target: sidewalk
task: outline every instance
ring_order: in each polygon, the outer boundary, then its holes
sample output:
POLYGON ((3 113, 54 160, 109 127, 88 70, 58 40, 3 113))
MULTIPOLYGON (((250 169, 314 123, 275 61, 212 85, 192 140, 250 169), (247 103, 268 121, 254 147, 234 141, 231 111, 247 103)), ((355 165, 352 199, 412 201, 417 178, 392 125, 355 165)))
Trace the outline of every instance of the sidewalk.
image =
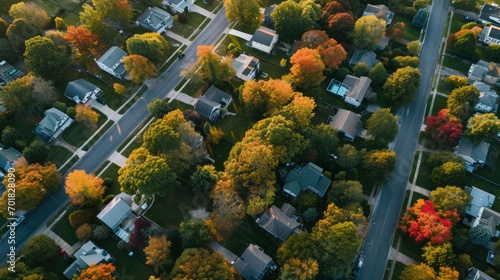
POLYGON ((193 12, 195 12, 204 16, 208 18, 213 19, 215 16, 215 14, 195 4, 193 5, 192 6, 190 11, 193 12))
POLYGON ((116 151, 114 151, 112 155, 109 158, 109 160, 120 167, 123 167, 127 158, 122 155, 116 151))
POLYGON ((166 30, 165 33, 165 35, 174 39, 187 46, 189 46, 191 43, 191 41, 169 30, 166 30))
POLYGON ((44 234, 48 236, 53 239, 58 246, 59 246, 70 255, 74 253, 83 245, 83 241, 82 241, 76 243, 72 246, 65 242, 64 240, 51 230, 51 229, 66 213, 66 211, 63 211, 48 227, 44 225, 40 229, 37 234, 44 234))
POLYGON ((121 119, 122 115, 113 110, 106 105, 103 105, 94 100, 90 103, 90 104, 92 108, 94 108, 96 109, 105 115, 108 119, 113 121, 115 122, 121 119))
POLYGON ((402 253, 391 247, 389 254, 389 259, 393 260, 398 261, 406 265, 409 264, 414 264, 418 263, 417 261, 402 253))

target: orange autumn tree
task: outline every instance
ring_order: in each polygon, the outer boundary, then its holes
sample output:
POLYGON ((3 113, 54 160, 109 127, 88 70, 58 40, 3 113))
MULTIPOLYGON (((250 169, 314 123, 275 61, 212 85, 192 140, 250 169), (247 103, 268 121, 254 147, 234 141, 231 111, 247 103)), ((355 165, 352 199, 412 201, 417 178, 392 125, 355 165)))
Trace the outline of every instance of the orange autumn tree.
POLYGON ((291 57, 290 61, 292 64, 291 70, 291 74, 285 75, 285 79, 289 80, 296 86, 306 90, 319 85, 325 78, 323 71, 325 70, 325 66, 318 51, 319 50, 307 48, 301 48, 291 57))
POLYGON ((73 172, 69 173, 66 179, 65 186, 65 190, 71 199, 73 204, 84 205, 93 204, 101 201, 101 198, 104 193, 103 180, 93 174, 88 174, 83 170, 74 170, 73 172))
POLYGON ((431 200, 418 199, 412 207, 408 209, 401 219, 399 227, 404 233, 408 233, 410 237, 417 243, 428 242, 433 245, 435 245, 450 241, 452 237, 451 229, 454 223, 456 223, 460 218, 455 209, 444 212, 438 212, 431 200))
POLYGON ((127 55, 123 60, 124 66, 127 72, 129 72, 131 80, 138 84, 144 82, 144 80, 153 78, 158 76, 158 70, 156 66, 145 57, 140 55, 127 55))
POLYGON ((113 280, 118 279, 112 274, 116 269, 113 264, 109 263, 108 264, 102 263, 97 266, 94 264, 90 265, 87 269, 83 270, 79 277, 78 276, 77 280, 113 280))
POLYGON ((275 79, 271 79, 269 80, 249 81, 244 84, 241 94, 243 102, 247 110, 255 117, 260 118, 263 116, 269 116, 281 109, 286 105, 289 104, 298 93, 294 91, 290 83, 283 80, 275 79))
POLYGON ((117 94, 121 95, 126 92, 126 87, 119 83, 114 83, 113 86, 114 89, 117 94))
POLYGON ((323 62, 328 69, 329 70, 336 70, 346 58, 347 54, 343 47, 334 39, 329 38, 325 31, 319 30, 312 30, 304 33, 301 39, 302 43, 301 45, 304 49, 304 47, 318 50, 319 53, 323 62))
POLYGON ((144 248, 144 252, 146 256, 146 264, 150 265, 154 267, 155 273, 158 273, 160 268, 164 265, 168 264, 169 260, 171 242, 167 240, 165 234, 157 237, 153 236, 149 238, 148 247, 144 248))
POLYGON ((75 119, 78 122, 80 122, 85 126, 90 129, 96 129, 97 127, 98 117, 98 113, 93 110, 92 109, 89 105, 79 104, 75 107, 76 112, 75 119))
POLYGON ((64 39, 69 42, 72 46, 76 48, 83 54, 90 54, 94 55, 95 54, 94 50, 99 44, 98 38, 96 34, 94 34, 83 26, 81 25, 77 27, 70 25, 68 27, 67 32, 64 36, 64 39))

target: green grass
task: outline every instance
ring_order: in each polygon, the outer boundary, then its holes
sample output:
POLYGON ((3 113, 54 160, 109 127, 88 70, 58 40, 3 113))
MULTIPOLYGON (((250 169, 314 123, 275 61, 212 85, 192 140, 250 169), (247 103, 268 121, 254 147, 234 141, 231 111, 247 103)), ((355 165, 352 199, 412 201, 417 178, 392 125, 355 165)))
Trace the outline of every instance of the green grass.
POLYGON ((197 208, 201 205, 193 205, 198 202, 194 198, 195 194, 191 191, 192 187, 183 183, 180 189, 174 192, 169 193, 164 197, 156 196, 153 204, 150 209, 146 212, 145 216, 149 218, 164 228, 174 227, 178 227, 181 222, 186 219, 189 219, 189 211, 197 208))
POLYGON ((33 2, 46 11, 49 17, 55 17, 59 12, 61 8, 51 2, 47 1, 31 1, 33 2))
POLYGON ((271 55, 252 48, 245 45, 246 41, 238 37, 231 35, 227 35, 224 39, 220 44, 216 51, 219 55, 225 55, 225 53, 229 44, 232 43, 246 54, 260 58, 261 63, 264 61, 271 63, 279 67, 281 59, 290 59, 283 51, 278 51, 276 55, 271 55))
POLYGON ((80 158, 76 155, 74 155, 69 163, 64 166, 65 167, 58 171, 62 174, 66 173, 79 159, 80 158))
POLYGON ((105 123, 107 119, 106 115, 101 113, 99 116, 96 130, 92 130, 85 127, 82 123, 74 121, 62 134, 62 138, 68 143, 73 146, 77 147, 77 148, 83 145, 95 132, 100 127, 105 123))
POLYGON ((409 178, 408 182, 409 181, 411 183, 413 182, 416 170, 417 163, 419 155, 419 152, 416 152, 414 156, 413 164, 412 167, 411 172, 409 178))
POLYGON ((86 151, 90 149, 93 145, 95 143, 99 140, 101 136, 105 134, 108 129, 115 123, 111 121, 109 122, 107 122, 101 130, 81 149, 86 151))
POLYGON ((419 245, 415 243, 409 238, 407 234, 402 233, 398 230, 397 229, 395 236, 395 244, 400 236, 401 240, 399 250, 402 253, 417 261, 421 260, 422 251, 421 249, 423 245, 419 245))
POLYGON ((135 137, 130 141, 133 141, 126 149, 121 152, 122 155, 126 157, 128 157, 132 152, 134 150, 138 148, 142 145, 142 134, 140 135, 136 135, 138 136, 132 135, 135 137))
POLYGON ((432 169, 428 166, 427 161, 428 158, 430 154, 425 152, 424 152, 422 156, 421 165, 420 163, 419 171, 416 182, 416 185, 429 190, 433 190, 435 188, 433 183, 431 179, 431 175, 432 169))
POLYGON ((240 141, 243 137, 245 133, 252 125, 252 121, 248 118, 248 114, 245 111, 242 105, 237 104, 235 99, 228 108, 228 111, 237 114, 234 116, 226 116, 221 122, 215 125, 224 131, 224 137, 229 140, 235 142, 240 141))
POLYGON ((268 73, 269 77, 270 78, 279 79, 284 75, 289 73, 288 69, 285 69, 281 67, 274 64, 272 64, 266 61, 262 61, 260 62, 261 72, 263 72, 268 73))
POLYGON ((190 38, 190 37, 201 23, 206 19, 206 17, 200 14, 193 12, 192 12, 188 14, 188 19, 187 23, 182 23, 176 22, 172 28, 170 30, 175 33, 185 38, 190 38))
POLYGON ((406 18, 396 14, 393 20, 393 24, 399 22, 404 22, 405 26, 404 31, 404 39, 411 41, 419 40, 421 29, 414 26, 413 25, 410 20, 406 18))
POLYGON ((72 246, 73 245, 78 242, 78 240, 75 233, 76 229, 71 226, 69 222, 69 214, 67 211, 64 216, 62 216, 60 220, 53 226, 52 226, 51 230, 64 240, 67 243, 72 246))
POLYGON ((234 145, 232 143, 224 139, 220 139, 222 140, 217 144, 207 143, 207 149, 210 156, 212 158, 215 160, 215 163, 213 164, 218 171, 224 171, 224 163, 228 157, 231 149, 234 145))
MULTIPOLYGON (((118 181, 118 171, 120 168, 119 166, 113 163, 111 163, 111 165, 99 176, 102 178, 110 178, 113 180, 113 184, 106 192, 107 196, 109 194, 118 194, 121 192, 120 189, 120 185, 118 181)), ((108 161, 103 164, 108 165, 108 161)))
MULTIPOLYGON (((190 96, 195 97, 199 97, 203 95, 203 94, 210 85, 209 83, 196 83, 192 81, 190 81, 187 85, 186 84, 182 90, 182 93, 184 93, 190 96)), ((182 83, 178 84, 181 85, 181 84, 182 83)))
POLYGON ((459 58, 454 58, 449 55, 446 55, 443 62, 443 66, 449 68, 454 69, 465 75, 467 75, 470 67, 470 64, 464 62, 459 58))
POLYGON ((451 25, 450 34, 457 33, 455 32, 459 31, 464 24, 469 23, 465 20, 465 16, 455 13, 454 13, 451 25))
POLYGON ((49 271, 53 273, 57 277, 53 280, 66 280, 68 279, 64 276, 63 271, 70 265, 64 261, 63 257, 58 254, 56 256, 52 258, 48 261, 44 262, 44 267, 49 271))
POLYGON ((222 5, 219 5, 220 1, 214 0, 213 0, 208 4, 203 3, 203 1, 197 1, 197 5, 207 10, 212 12, 213 13, 217 13, 221 8, 222 10, 222 5))
POLYGON ((386 280, 399 279, 399 275, 400 277, 402 271, 404 270, 406 266, 403 263, 396 261, 391 279, 389 279, 390 269, 392 268, 393 262, 392 260, 388 260, 387 267, 386 265, 386 270, 384 276, 384 280, 386 280))
MULTIPOLYGON (((439 95, 436 95, 432 109, 431 115, 437 115, 438 112, 442 109, 446 108, 447 106, 447 98, 444 97, 439 95)), ((433 96, 431 95, 430 94, 427 104, 426 115, 424 116, 427 116, 430 108, 433 96)))
POLYGON ((57 168, 61 166, 74 154, 66 149, 66 148, 58 146, 52 146, 51 144, 50 149, 49 155, 48 157, 48 161, 50 161, 55 164, 56 164, 57 168))

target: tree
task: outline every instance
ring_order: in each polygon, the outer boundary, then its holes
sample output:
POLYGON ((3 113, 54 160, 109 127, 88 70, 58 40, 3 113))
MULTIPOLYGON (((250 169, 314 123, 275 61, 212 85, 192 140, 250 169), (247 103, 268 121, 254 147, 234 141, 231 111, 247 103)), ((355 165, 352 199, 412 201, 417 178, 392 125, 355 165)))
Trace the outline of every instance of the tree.
POLYGON ((85 28, 89 30, 94 34, 98 35, 99 39, 102 41, 110 41, 115 38, 118 33, 116 29, 112 28, 104 21, 103 14, 97 9, 87 4, 82 5, 83 11, 79 13, 79 18, 81 23, 85 28))
POLYGON ((387 71, 384 66, 383 63, 379 62, 369 70, 368 75, 374 85, 379 85, 384 83, 387 79, 387 71))
POLYGON ((454 268, 447 266, 441 266, 443 267, 439 267, 439 270, 436 279, 439 280, 458 280, 459 278, 459 271, 458 271, 454 268))
POLYGON ((461 254, 457 256, 456 265, 456 266, 459 270, 460 275, 467 275, 468 269, 469 268, 473 266, 470 255, 466 254, 461 254))
POLYGON ((210 193, 213 189, 219 178, 219 174, 218 173, 213 165, 205 165, 201 166, 197 165, 196 170, 191 177, 191 184, 196 188, 206 194, 210 193))
POLYGON ((454 258, 453 247, 450 242, 446 242, 438 245, 427 245, 422 248, 423 253, 422 256, 428 266, 435 267, 435 268, 444 266, 448 266, 454 263, 454 258))
POLYGON ((233 180, 226 174, 222 174, 210 195, 213 203, 213 210, 210 215, 210 218, 214 223, 219 234, 231 232, 236 226, 238 226, 244 217, 246 212, 245 206, 243 201, 236 191, 233 180))
POLYGON ((4 19, 0 19, 0 38, 4 38, 6 37, 6 33, 9 25, 4 19))
POLYGON ((109 263, 102 263, 98 265, 92 264, 88 267, 89 268, 84 269, 78 277, 77 280, 113 280, 117 279, 113 274, 116 268, 115 268, 113 264, 109 263))
POLYGON ((138 148, 132 152, 126 161, 124 166, 118 171, 119 176, 118 179, 122 191, 133 194, 138 193, 149 196, 154 195, 165 196, 167 192, 175 189, 179 187, 180 183, 176 180, 177 176, 172 172, 165 159, 158 156, 153 156, 144 148, 138 148))
POLYGON ((352 8, 349 2, 350 1, 329 1, 325 3, 321 3, 323 7, 322 21, 326 22, 332 16, 337 14, 342 13, 348 12, 352 10, 352 8))
POLYGON ((356 49, 361 49, 376 50, 376 44, 384 35, 386 27, 386 21, 377 17, 373 15, 368 15, 360 18, 356 21, 354 28, 351 34, 351 38, 356 49))
POLYGON ((36 36, 27 40, 26 41, 26 49, 24 53, 25 61, 29 68, 36 74, 45 79, 55 78, 59 78, 66 68, 69 63, 69 57, 62 46, 56 46, 52 40, 40 36, 36 36))
POLYGON ((354 66, 352 70, 353 70, 353 75, 358 76, 356 77, 365 76, 368 74, 368 68, 367 64, 363 62, 360 62, 354 66))
POLYGON ((111 234, 111 230, 107 225, 103 224, 104 225, 98 225, 93 228, 92 238, 96 240, 100 240, 108 238, 111 234))
POLYGON ((343 46, 333 39, 329 39, 329 40, 322 44, 317 48, 321 57, 321 58, 328 70, 337 70, 344 60, 346 59, 347 53, 343 47, 343 46))
POLYGON ((346 207, 350 205, 360 203, 363 198, 363 190, 362 186, 359 181, 353 181, 349 180, 347 181, 341 180, 343 181, 334 181, 331 186, 330 190, 328 193, 328 203, 332 203, 332 202, 336 205, 340 207, 346 207))
POLYGON ((244 83, 241 93, 242 100, 247 110, 255 117, 268 116, 283 108, 283 106, 289 104, 298 93, 294 91, 291 85, 287 81, 276 79, 272 79, 268 80, 262 80, 256 81, 254 80, 244 83))
MULTIPOLYGON (((283 116, 287 119, 292 121, 297 131, 302 131, 308 128, 311 120, 315 114, 313 110, 315 109, 316 105, 313 98, 304 96, 297 94, 292 101, 292 102, 285 106, 279 111, 274 114, 283 116)), ((337 140, 335 143, 338 143, 338 138, 337 140)))
POLYGON ((319 266, 316 260, 310 258, 306 260, 301 260, 296 258, 292 258, 287 261, 282 268, 281 271, 280 279, 285 280, 311 280, 315 279, 319 272, 319 266))
POLYGON ((303 12, 307 12, 307 10, 303 9, 299 4, 294 1, 284 1, 276 7, 271 15, 275 23, 274 26, 276 31, 284 41, 293 42, 291 41, 300 39, 301 35, 305 32, 311 29, 314 25, 314 20, 309 17, 308 15, 304 15, 303 12))
MULTIPOLYGON (((306 48, 302 48, 292 55, 290 61, 292 64, 290 71, 289 78, 292 82, 296 86, 306 90, 319 85, 325 78, 323 73, 325 66, 318 51, 312 49, 306 48)), ((294 1, 288 1, 284 3, 293 2, 294 1)))
POLYGON ((290 259, 299 259, 304 261, 309 259, 314 258, 315 250, 315 244, 311 234, 304 232, 290 236, 287 241, 286 241, 279 246, 277 253, 277 259, 279 264, 283 265, 290 259))
POLYGON ((15 50, 20 53, 23 53, 25 49, 25 42, 29 39, 34 37, 43 35, 41 29, 32 23, 23 18, 18 18, 13 21, 9 26, 6 33, 8 39, 15 50))
POLYGON ((437 209, 444 212, 456 209, 457 213, 463 213, 470 202, 471 198, 470 194, 461 188, 454 186, 448 186, 444 187, 439 187, 434 190, 430 194, 430 199, 433 203, 437 209))
POLYGON ((158 76, 158 70, 156 66, 152 63, 145 57, 140 55, 132 55, 125 56, 123 59, 124 66, 127 72, 129 72, 132 81, 138 84, 144 82, 144 80, 153 78, 158 76))
POLYGON ((91 225, 87 223, 84 224, 79 226, 76 231, 76 235, 78 240, 83 241, 88 239, 92 237, 93 231, 91 225))
POLYGON ((479 92, 478 88, 472 85, 468 85, 453 90, 450 95, 447 101, 447 109, 449 109, 449 114, 458 118, 463 121, 467 120, 470 117, 472 109, 479 100, 479 92))
POLYGON ((399 130, 399 128, 397 120, 398 120, 397 116, 392 114, 389 108, 384 108, 386 109, 381 109, 372 114, 367 121, 367 134, 373 137, 375 141, 380 142, 386 145, 394 140, 399 130))
MULTIPOLYGON (((331 37, 340 42, 345 42, 351 32, 355 26, 355 21, 353 17, 350 13, 346 12, 341 12, 343 13, 338 13, 329 17, 325 25, 325 29, 330 36, 331 37)), ((328 3, 336 3, 332 1, 328 3)))
POLYGON ((84 224, 89 223, 92 216, 92 214, 87 210, 79 209, 69 214, 69 221, 70 225, 74 228, 77 228, 84 224))
POLYGON ((435 116, 428 116, 426 119, 426 126, 424 134, 431 138, 435 143, 441 146, 446 146, 450 147, 457 144, 462 134, 462 126, 461 121, 457 118, 449 114, 449 109, 443 109, 435 116))
POLYGON ((427 160, 427 164, 432 168, 439 166, 445 163, 446 162, 456 162, 462 164, 464 163, 464 159, 461 157, 457 155, 452 152, 446 151, 442 151, 438 152, 432 152, 427 160))
POLYGON ((459 163, 455 162, 446 162, 440 166, 436 167, 432 170, 431 176, 433 183, 437 186, 456 185, 460 183, 464 179, 465 175, 465 170, 463 165, 459 163))
MULTIPOLYGON (((391 38, 391 40, 395 41, 399 41, 404 37, 405 33, 405 23, 403 22, 397 22, 393 24, 392 25, 387 31, 387 32, 386 36, 391 38)), ((385 16, 383 16, 382 19, 385 19, 385 16)), ((425 1, 427 0, 423 0, 425 1)))
POLYGON ((234 23, 238 22, 238 23, 249 26, 255 26, 260 20, 260 10, 259 12, 260 7, 258 1, 254 0, 224 0, 224 6, 226 9, 226 16, 230 23, 234 23))
POLYGON ((469 138, 473 143, 477 145, 484 141, 485 142, 489 143, 496 139, 500 133, 500 121, 497 116, 493 113, 489 113, 485 114, 476 114, 469 119, 468 126, 466 133, 469 138))
POLYGON ((420 8, 413 18, 412 20, 412 24, 416 27, 421 28, 423 28, 427 21, 429 14, 429 10, 426 8, 420 8))
POLYGON ((414 41, 413 41, 407 44, 406 46, 408 53, 414 56, 415 56, 419 53, 420 49, 420 41, 418 40, 414 41))
POLYGON ((151 33, 137 34, 130 38, 126 41, 128 53, 143 56, 154 63, 164 62, 167 58, 170 47, 168 43, 164 37, 158 33, 154 32, 149 32, 151 33))
POLYGON ((392 59, 392 64, 393 64, 395 68, 407 67, 407 66, 415 68, 419 67, 418 66, 420 61, 418 57, 412 56, 397 56, 392 59))
POLYGON ((313 224, 317 221, 318 217, 318 211, 316 210, 317 209, 312 207, 310 208, 309 208, 303 212, 303 217, 306 224, 313 224))
POLYGON ((473 0, 456 0, 456 1, 452 3, 453 7, 457 9, 474 12, 477 10, 477 2, 473 0))
POLYGON ((46 144, 40 141, 36 140, 35 139, 28 147, 23 150, 23 155, 29 164, 34 163, 38 163, 42 164, 46 162, 48 158, 50 150, 50 147, 46 144))
POLYGON ((44 263, 56 256, 57 252, 57 246, 53 239, 48 236, 44 234, 38 234, 29 239, 22 250, 22 253, 24 257, 24 261, 31 267, 35 267, 44 263))
POLYGON ((15 145, 16 139, 17 139, 21 136, 17 129, 13 127, 9 126, 6 126, 2 131, 2 135, 1 140, 2 138, 2 142, 6 147, 10 147, 15 145))
POLYGON ((63 18, 59 17, 55 17, 54 20, 55 25, 56 29, 56 30, 61 31, 67 31, 67 25, 64 20, 63 18))
POLYGON ((357 151, 356 147, 350 144, 344 144, 343 146, 338 148, 336 154, 337 157, 336 162, 338 166, 345 170, 346 170, 357 166, 360 162, 362 156, 358 150, 357 151))
POLYGON ((230 81, 236 74, 235 69, 233 68, 231 59, 228 58, 222 59, 217 53, 213 52, 215 46, 199 45, 197 51, 197 55, 198 57, 197 62, 192 68, 187 71, 184 71, 183 74, 204 80, 208 81, 213 84, 218 85, 222 85, 225 83, 230 81))
MULTIPOLYGON (((114 89, 117 94, 120 95, 124 94, 126 91, 126 87, 119 83, 114 83, 113 86, 114 89)), ((149 107, 149 104, 148 105, 149 107)))
POLYGON ((77 27, 70 25, 67 30, 66 34, 64 35, 64 39, 68 41, 72 46, 76 48, 84 55, 90 54, 94 54, 96 46, 99 46, 98 36, 83 26, 81 25, 77 27))
POLYGON ((171 272, 171 276, 173 280, 190 279, 212 279, 229 280, 234 279, 236 272, 232 270, 230 265, 225 260, 222 255, 216 252, 211 253, 204 249, 198 248, 190 248, 184 250, 181 255, 177 260, 171 272))
POLYGON ((127 27, 132 19, 133 15, 132 10, 128 2, 124 0, 92 0, 93 5, 99 13, 102 19, 110 20, 118 23, 123 27, 127 27))
POLYGON ((465 30, 460 30, 453 34, 450 34, 448 38, 448 47, 450 51, 457 54, 466 56, 467 55, 474 51, 476 45, 477 37, 473 30, 467 29, 463 29, 465 30))
POLYGON ((179 231, 181 236, 182 245, 183 249, 189 248, 193 248, 202 247, 210 240, 210 233, 205 220, 197 219, 192 219, 190 220, 181 222, 179 231))
POLYGON ((168 125, 161 119, 159 119, 151 124, 148 128, 143 135, 143 146, 151 155, 158 156, 164 156, 168 151, 179 149, 181 145, 181 141, 180 136, 172 127, 168 125))
POLYGON ((30 103, 33 103, 28 107, 33 110, 41 112, 51 107, 53 103, 57 101, 58 97, 58 94, 55 87, 53 82, 49 81, 31 74, 27 76, 29 76, 30 80, 30 86, 32 94, 30 103))
POLYGON ((493 236, 491 231, 492 231, 489 226, 482 224, 478 224, 470 229, 468 235, 468 239, 471 243, 476 245, 480 245, 487 248, 491 238, 493 236))
POLYGON ((16 62, 18 58, 18 54, 16 49, 15 49, 7 38, 0 38, 0 57, 4 58, 7 62, 14 63, 16 62))
POLYGON ((37 5, 36 3, 30 2, 26 4, 24 2, 20 2, 11 6, 9 10, 9 14, 12 18, 16 19, 21 18, 25 19, 35 24, 38 28, 42 29, 50 22, 50 18, 45 10, 37 5))
POLYGON ((168 99, 162 99, 154 98, 151 103, 150 102, 147 106, 148 110, 151 114, 152 115, 157 118, 161 118, 169 112, 172 110, 171 106, 168 102, 168 99))
POLYGON ((97 125, 99 114, 93 110, 92 109, 89 105, 79 104, 77 104, 75 108, 76 112, 75 119, 77 122, 81 122, 84 126, 94 131, 97 127, 97 125))
POLYGON ((82 205, 93 205, 99 203, 104 193, 103 180, 99 177, 97 177, 93 174, 88 174, 83 170, 74 170, 73 172, 69 173, 66 179, 65 186, 65 190, 68 195, 71 199, 73 204, 82 205))
POLYGON ((206 136, 208 141, 215 144, 218 144, 224 135, 224 131, 214 126, 211 126, 209 130, 209 132, 206 136))
MULTIPOLYGON (((493 44, 489 44, 484 51, 484 54, 485 58, 489 61, 500 62, 500 44, 496 44, 492 43, 493 44)), ((0 32, 0 38, 1 36, 1 30, 0 32)))
POLYGON ((435 279, 435 273, 433 269, 431 267, 424 263, 419 263, 421 264, 411 264, 407 265, 403 271, 402 271, 399 279, 402 280, 424 280, 435 279))
POLYGON ((452 90, 453 90, 460 87, 469 85, 469 83, 467 77, 466 77, 451 75, 445 79, 445 84, 452 90))
POLYGON ((396 163, 396 156, 395 152, 386 150, 373 150, 366 153, 363 157, 363 167, 368 173, 376 182, 384 182, 388 180, 391 173, 394 171, 396 163))
POLYGON ((167 240, 166 235, 162 235, 157 237, 153 236, 149 238, 148 246, 144 248, 144 252, 146 256, 146 264, 153 266, 154 270, 158 274, 160 268, 164 265, 168 264, 170 261, 169 259, 171 242, 167 240))
POLYGON ((384 85, 384 88, 391 103, 398 107, 404 106, 409 104, 416 94, 418 87, 420 84, 420 72, 418 69, 410 67, 405 67, 403 68, 398 68, 387 80, 384 85))
POLYGON ((319 198, 318 195, 313 192, 309 190, 305 190, 305 191, 300 192, 298 196, 297 195, 297 200, 296 202, 298 206, 299 211, 303 212, 304 211, 309 208, 317 206, 319 198))

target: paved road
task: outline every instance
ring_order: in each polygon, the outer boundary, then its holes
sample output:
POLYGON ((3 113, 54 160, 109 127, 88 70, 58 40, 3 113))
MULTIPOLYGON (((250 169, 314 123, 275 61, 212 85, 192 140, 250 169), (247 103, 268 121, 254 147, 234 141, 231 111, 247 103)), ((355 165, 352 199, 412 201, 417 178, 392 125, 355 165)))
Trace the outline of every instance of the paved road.
POLYGON ((383 280, 392 239, 398 219, 416 147, 419 132, 423 119, 439 49, 442 39, 449 4, 449 0, 434 1, 424 42, 419 68, 422 75, 422 81, 415 99, 409 106, 399 112, 400 131, 395 142, 393 149, 397 154, 397 169, 392 175, 391 182, 383 186, 375 202, 370 223, 370 232, 362 246, 362 250, 365 257, 365 263, 358 273, 357 279, 376 280, 383 280))
MULTIPOLYGON (((70 171, 74 169, 82 169, 89 173, 94 173, 99 166, 123 143, 146 118, 149 114, 146 105, 154 98, 163 98, 180 82, 182 78, 179 73, 182 71, 186 64, 194 62, 196 58, 197 45, 213 45, 223 32, 229 25, 225 15, 225 9, 222 9, 205 29, 191 44, 184 52, 186 56, 181 60, 175 61, 168 70, 161 75, 157 80, 130 109, 124 115, 120 120, 107 131, 85 155, 73 167, 70 171)), ((61 208, 62 204, 68 200, 68 196, 65 194, 64 190, 61 186, 57 191, 43 200, 36 210, 30 212, 23 223, 16 229, 16 245, 18 249, 45 223, 61 208)), ((0 241, 0 264, 3 265, 7 260, 8 247, 10 246, 5 238, 0 241)))

